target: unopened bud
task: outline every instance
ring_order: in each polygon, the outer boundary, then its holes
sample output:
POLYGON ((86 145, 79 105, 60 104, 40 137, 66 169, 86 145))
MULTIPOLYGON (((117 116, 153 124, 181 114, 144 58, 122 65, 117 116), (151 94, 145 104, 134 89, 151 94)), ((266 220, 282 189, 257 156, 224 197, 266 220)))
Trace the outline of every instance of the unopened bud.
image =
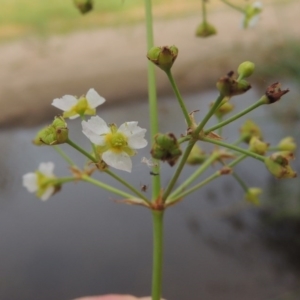
POLYGON ((188 157, 186 162, 191 165, 197 165, 201 164, 206 160, 207 156, 203 150, 196 144, 195 144, 192 149, 188 157))
POLYGON ((168 162, 170 166, 174 166, 180 156, 181 156, 182 152, 180 148, 180 146, 174 134, 171 133, 165 134, 158 133, 154 138, 154 143, 150 152, 153 158, 164 161, 168 162))
POLYGON ((51 125, 50 125, 39 131, 36 137, 32 142, 36 145, 53 145, 62 144, 66 142, 68 138, 68 131, 67 124, 63 118, 61 117, 55 117, 55 118, 51 125))
POLYGON ((239 76, 239 79, 243 79, 249 77, 253 74, 255 68, 255 64, 249 61, 244 61, 246 62, 241 63, 238 68, 237 72, 239 76))
POLYGON ((197 27, 196 32, 196 36, 201 37, 208 37, 212 35, 215 35, 217 32, 216 28, 211 24, 207 22, 204 21, 197 27))
POLYGON ((279 143, 277 147, 280 151, 292 151, 292 152, 296 150, 297 146, 293 138, 294 137, 287 137, 283 139, 279 142, 279 143))
POLYGON ((258 19, 260 12, 261 14, 262 8, 262 3, 259 1, 257 1, 253 3, 248 5, 245 10, 245 13, 243 21, 243 27, 246 28, 254 26, 258 19))
POLYGON ((269 144, 262 141, 258 138, 258 137, 254 136, 250 139, 249 146, 249 150, 253 152, 258 154, 263 155, 266 153, 269 146, 269 144))
MULTIPOLYGON (((225 101, 223 100, 220 105, 217 109, 214 114, 218 117, 222 117, 227 114, 231 112, 234 108, 234 106, 231 102, 225 101)), ((213 106, 213 103, 212 104, 213 106)))
POLYGON ((257 137, 258 139, 262 139, 262 133, 260 127, 251 120, 247 120, 247 122, 246 120, 242 126, 241 125, 240 132, 244 142, 249 143, 252 137, 257 137))
POLYGON ((259 197, 258 197, 262 192, 263 191, 259 188, 255 188, 255 187, 253 188, 249 188, 246 193, 245 195, 245 199, 252 204, 257 205, 261 204, 260 203, 259 197))
POLYGON ((84 14, 92 10, 93 8, 93 0, 73 0, 74 4, 79 10, 82 14, 84 14))
POLYGON ((165 71, 169 71, 171 68, 178 55, 178 48, 175 46, 164 46, 162 47, 154 47, 149 50, 147 54, 147 58, 156 65, 160 68, 165 71))

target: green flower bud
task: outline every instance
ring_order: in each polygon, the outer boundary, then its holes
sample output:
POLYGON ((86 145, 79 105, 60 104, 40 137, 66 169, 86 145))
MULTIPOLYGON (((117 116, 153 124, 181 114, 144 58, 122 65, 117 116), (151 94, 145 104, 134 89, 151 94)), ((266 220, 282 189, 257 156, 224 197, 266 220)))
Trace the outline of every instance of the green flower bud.
POLYGON ((246 8, 244 13, 245 13, 243 21, 243 24, 242 24, 244 28, 247 28, 252 26, 255 25, 256 21, 257 21, 258 17, 262 10, 262 6, 261 2, 257 1, 253 3, 248 5, 246 8))
POLYGON ((150 152, 153 158, 164 161, 168 162, 170 166, 174 166, 180 156, 181 156, 182 152, 180 148, 180 146, 174 134, 171 133, 165 134, 158 133, 154 138, 154 143, 150 152))
POLYGON ((279 179, 284 178, 293 178, 297 177, 297 173, 296 172, 292 170, 291 166, 289 165, 289 161, 294 158, 293 154, 292 152, 284 151, 280 151, 282 152, 277 152, 272 154, 271 156, 266 158, 265 160, 265 164, 267 168, 275 177, 279 179))
MULTIPOLYGON (((229 113, 234 109, 234 105, 226 100, 224 102, 224 99, 221 103, 221 104, 215 112, 214 114, 218 117, 221 117, 229 113)), ((212 104, 211 107, 213 104, 212 102, 212 104)))
POLYGON ((249 188, 246 193, 245 195, 245 199, 252 204, 257 205, 261 204, 260 203, 259 197, 258 197, 262 192, 263 191, 259 188, 255 188, 255 187, 253 188, 249 188))
POLYGON ((197 27, 196 32, 196 36, 201 37, 208 37, 212 35, 215 35, 217 32, 216 28, 211 24, 207 22, 204 21, 197 27))
POLYGON ((201 164, 206 160, 207 156, 203 150, 196 144, 195 144, 192 149, 188 157, 186 162, 191 165, 197 165, 201 164))
POLYGON ((243 79, 249 77, 253 74, 255 68, 255 64, 249 61, 242 62, 239 66, 237 71, 239 76, 239 79, 243 79))
POLYGON ((277 147, 280 151, 290 151, 292 152, 296 150, 297 146, 293 138, 291 137, 287 137, 283 139, 279 142, 279 143, 277 147))
POLYGON ((217 88, 223 96, 227 96, 230 97, 242 94, 248 91, 251 87, 251 85, 245 80, 241 80, 237 81, 234 77, 234 72, 232 71, 225 76, 220 78, 217 83, 216 86, 217 88))
POLYGON ((289 89, 283 90, 281 90, 281 84, 278 82, 276 82, 267 87, 264 97, 265 102, 263 103, 267 104, 271 104, 276 102, 280 100, 281 97, 285 94, 289 92, 289 89))
POLYGON ((249 143, 251 139, 251 137, 257 137, 258 139, 262 139, 262 133, 260 127, 251 120, 247 120, 242 126, 240 129, 241 136, 242 136, 244 141, 247 143, 249 143))
POLYGON ((165 71, 169 71, 171 68, 178 55, 178 48, 174 46, 164 46, 162 47, 154 47, 149 50, 147 54, 147 58, 156 65, 160 68, 165 71))
POLYGON ((262 141, 257 137, 256 136, 252 136, 249 143, 249 150, 253 152, 258 154, 263 155, 266 153, 269 146, 269 144, 262 141))
POLYGON ((39 131, 33 142, 36 145, 53 145, 62 144, 66 142, 68 138, 68 131, 67 124, 62 117, 55 117, 55 118, 52 124, 39 131))
POLYGON ((79 10, 82 14, 84 14, 92 10, 93 8, 93 0, 73 0, 74 4, 79 10))

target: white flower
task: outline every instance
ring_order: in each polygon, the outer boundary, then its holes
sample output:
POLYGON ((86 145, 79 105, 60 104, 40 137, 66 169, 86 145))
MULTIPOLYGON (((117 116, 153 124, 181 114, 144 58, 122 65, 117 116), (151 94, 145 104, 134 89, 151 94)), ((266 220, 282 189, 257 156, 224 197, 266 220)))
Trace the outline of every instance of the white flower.
POLYGON ((131 172, 132 164, 130 156, 136 155, 134 149, 139 149, 147 146, 147 142, 144 138, 146 130, 137 126, 138 122, 128 122, 124 123, 118 128, 113 124, 108 126, 104 120, 97 116, 96 116, 87 121, 82 121, 83 133, 89 138, 91 142, 97 145, 97 149, 102 156, 103 161, 108 165, 124 171, 131 172))
POLYGON ((245 12, 242 21, 242 26, 243 28, 254 27, 258 21, 260 16, 259 15, 261 12, 263 8, 263 6, 261 2, 259 1, 257 1, 253 3, 248 5, 245 10, 245 12))
POLYGON ((51 195, 53 195, 56 189, 55 185, 54 185, 52 180, 56 178, 53 173, 54 165, 51 161, 47 163, 41 163, 37 171, 33 173, 28 173, 24 175, 23 176, 23 185, 28 191, 32 193, 36 193, 37 197, 44 201, 48 199, 51 195))
POLYGON ((61 98, 57 98, 53 100, 52 105, 64 111, 63 116, 64 118, 68 118, 73 119, 85 115, 96 115, 96 107, 104 103, 105 99, 98 94, 94 89, 89 89, 85 97, 83 96, 78 99, 75 97, 70 95, 66 95, 61 98))

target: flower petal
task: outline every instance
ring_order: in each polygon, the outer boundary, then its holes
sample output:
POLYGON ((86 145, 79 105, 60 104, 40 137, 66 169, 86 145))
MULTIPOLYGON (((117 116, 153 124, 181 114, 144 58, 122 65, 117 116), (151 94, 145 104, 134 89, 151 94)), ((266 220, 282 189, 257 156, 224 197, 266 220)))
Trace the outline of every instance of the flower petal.
POLYGON ((49 199, 53 194, 55 190, 54 186, 49 186, 45 191, 40 198, 43 201, 45 201, 49 199))
POLYGON ((89 89, 89 90, 86 95, 86 99, 87 99, 89 104, 91 108, 95 108, 100 105, 104 103, 105 101, 105 99, 98 94, 94 89, 89 89))
POLYGON ((117 169, 127 171, 127 172, 131 172, 132 167, 132 163, 130 158, 125 152, 117 153, 114 152, 110 150, 107 151, 102 154, 102 158, 108 165, 117 169))
POLYGON ((40 172, 44 175, 48 177, 54 177, 53 171, 54 169, 54 163, 52 162, 49 162, 45 163, 40 163, 39 168, 38 168, 40 172))
POLYGON ((67 111, 71 109, 76 104, 78 100, 73 96, 69 95, 66 95, 61 98, 57 98, 53 100, 52 105, 64 111, 67 111))
POLYGON ((94 117, 91 117, 90 120, 86 121, 82 121, 82 128, 83 128, 82 132, 89 138, 91 142, 97 145, 104 145, 104 135, 110 132, 110 128, 109 128, 104 120, 97 116, 94 117))
POLYGON ((137 126, 138 122, 126 122, 121 125, 118 130, 120 132, 127 136, 128 140, 128 146, 133 149, 138 149, 146 147, 148 143, 144 138, 146 131, 146 129, 142 129, 141 127, 137 126))
POLYGON ((23 175, 23 185, 28 191, 32 193, 37 191, 38 190, 37 179, 37 175, 34 173, 28 173, 23 175))

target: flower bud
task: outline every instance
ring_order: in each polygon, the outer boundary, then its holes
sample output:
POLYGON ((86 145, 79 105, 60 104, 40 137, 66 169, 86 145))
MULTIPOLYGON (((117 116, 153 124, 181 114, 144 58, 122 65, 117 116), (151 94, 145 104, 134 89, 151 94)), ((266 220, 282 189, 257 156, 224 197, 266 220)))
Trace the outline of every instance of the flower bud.
POLYGON ((278 82, 276 82, 267 87, 264 98, 265 100, 264 104, 271 104, 278 101, 283 95, 289 92, 289 89, 283 90, 281 90, 281 84, 278 82))
POLYGON ((188 157, 186 162, 191 165, 197 165, 201 164, 206 160, 207 156, 203 150, 196 144, 195 144, 192 149, 188 157))
POLYGON ((259 188, 252 187, 254 188, 248 188, 248 189, 245 195, 245 199, 252 204, 257 205, 261 204, 260 203, 259 197, 258 197, 262 192, 263 191, 259 188))
POLYGON ((147 54, 147 58, 156 65, 160 68, 165 71, 169 71, 171 68, 178 55, 178 48, 175 46, 164 46, 162 47, 154 47, 149 50, 147 54))
POLYGON ((280 151, 282 152, 277 152, 272 154, 271 156, 266 158, 265 160, 265 164, 267 168, 275 177, 279 179, 284 178, 293 178, 297 177, 297 176, 296 172, 292 170, 291 166, 289 165, 289 161, 294 158, 293 154, 292 152, 284 151, 280 151))
POLYGON ((216 86, 217 88, 223 96, 227 96, 230 97, 242 94, 248 91, 251 87, 251 85, 245 80, 241 80, 237 81, 234 77, 234 73, 235 72, 231 71, 225 76, 220 78, 217 83, 216 86))
POLYGON ((257 1, 253 3, 248 5, 245 10, 244 14, 243 24, 242 24, 244 28, 246 28, 254 26, 258 19, 260 12, 261 14, 262 8, 262 3, 259 1, 257 1))
POLYGON ((205 21, 204 21, 197 27, 196 32, 196 36, 201 37, 208 37, 212 35, 215 35, 217 32, 216 28, 211 24, 205 21))
POLYGON ((291 151, 291 152, 295 151, 297 146, 293 138, 291 137, 287 137, 283 139, 279 142, 279 143, 277 147, 280 151, 291 151))
POLYGON ((74 4, 79 10, 82 14, 84 14, 92 10, 93 8, 93 0, 73 0, 74 4))
POLYGON ((154 143, 150 152, 153 158, 164 161, 168 162, 170 166, 174 166, 179 157, 181 156, 182 152, 180 148, 180 146, 174 134, 171 133, 165 134, 158 133, 154 138, 154 143))
POLYGON ((257 137, 256 136, 252 136, 249 143, 249 150, 253 152, 258 154, 263 155, 265 154, 269 146, 269 144, 262 141, 257 137))
POLYGON ((255 68, 255 64, 249 61, 244 61, 246 62, 241 63, 238 68, 237 72, 239 76, 239 79, 243 79, 249 77, 253 74, 255 68))
POLYGON ((260 127, 257 125, 251 120, 247 120, 242 126, 240 129, 241 136, 243 137, 243 141, 244 141, 247 143, 249 143, 251 139, 251 137, 255 136, 256 137, 259 139, 262 139, 262 135, 260 127))
POLYGON ((36 145, 53 145, 62 144, 66 142, 68 138, 68 131, 67 124, 63 118, 61 117, 55 117, 55 118, 51 125, 50 125, 39 131, 36 137, 32 142, 36 145))
MULTIPOLYGON (((214 114, 219 118, 224 116, 225 115, 229 113, 234 109, 234 105, 226 100, 224 102, 224 99, 221 103, 221 104, 217 109, 214 114)), ((212 104, 211 107, 213 104, 212 102, 212 104)))

